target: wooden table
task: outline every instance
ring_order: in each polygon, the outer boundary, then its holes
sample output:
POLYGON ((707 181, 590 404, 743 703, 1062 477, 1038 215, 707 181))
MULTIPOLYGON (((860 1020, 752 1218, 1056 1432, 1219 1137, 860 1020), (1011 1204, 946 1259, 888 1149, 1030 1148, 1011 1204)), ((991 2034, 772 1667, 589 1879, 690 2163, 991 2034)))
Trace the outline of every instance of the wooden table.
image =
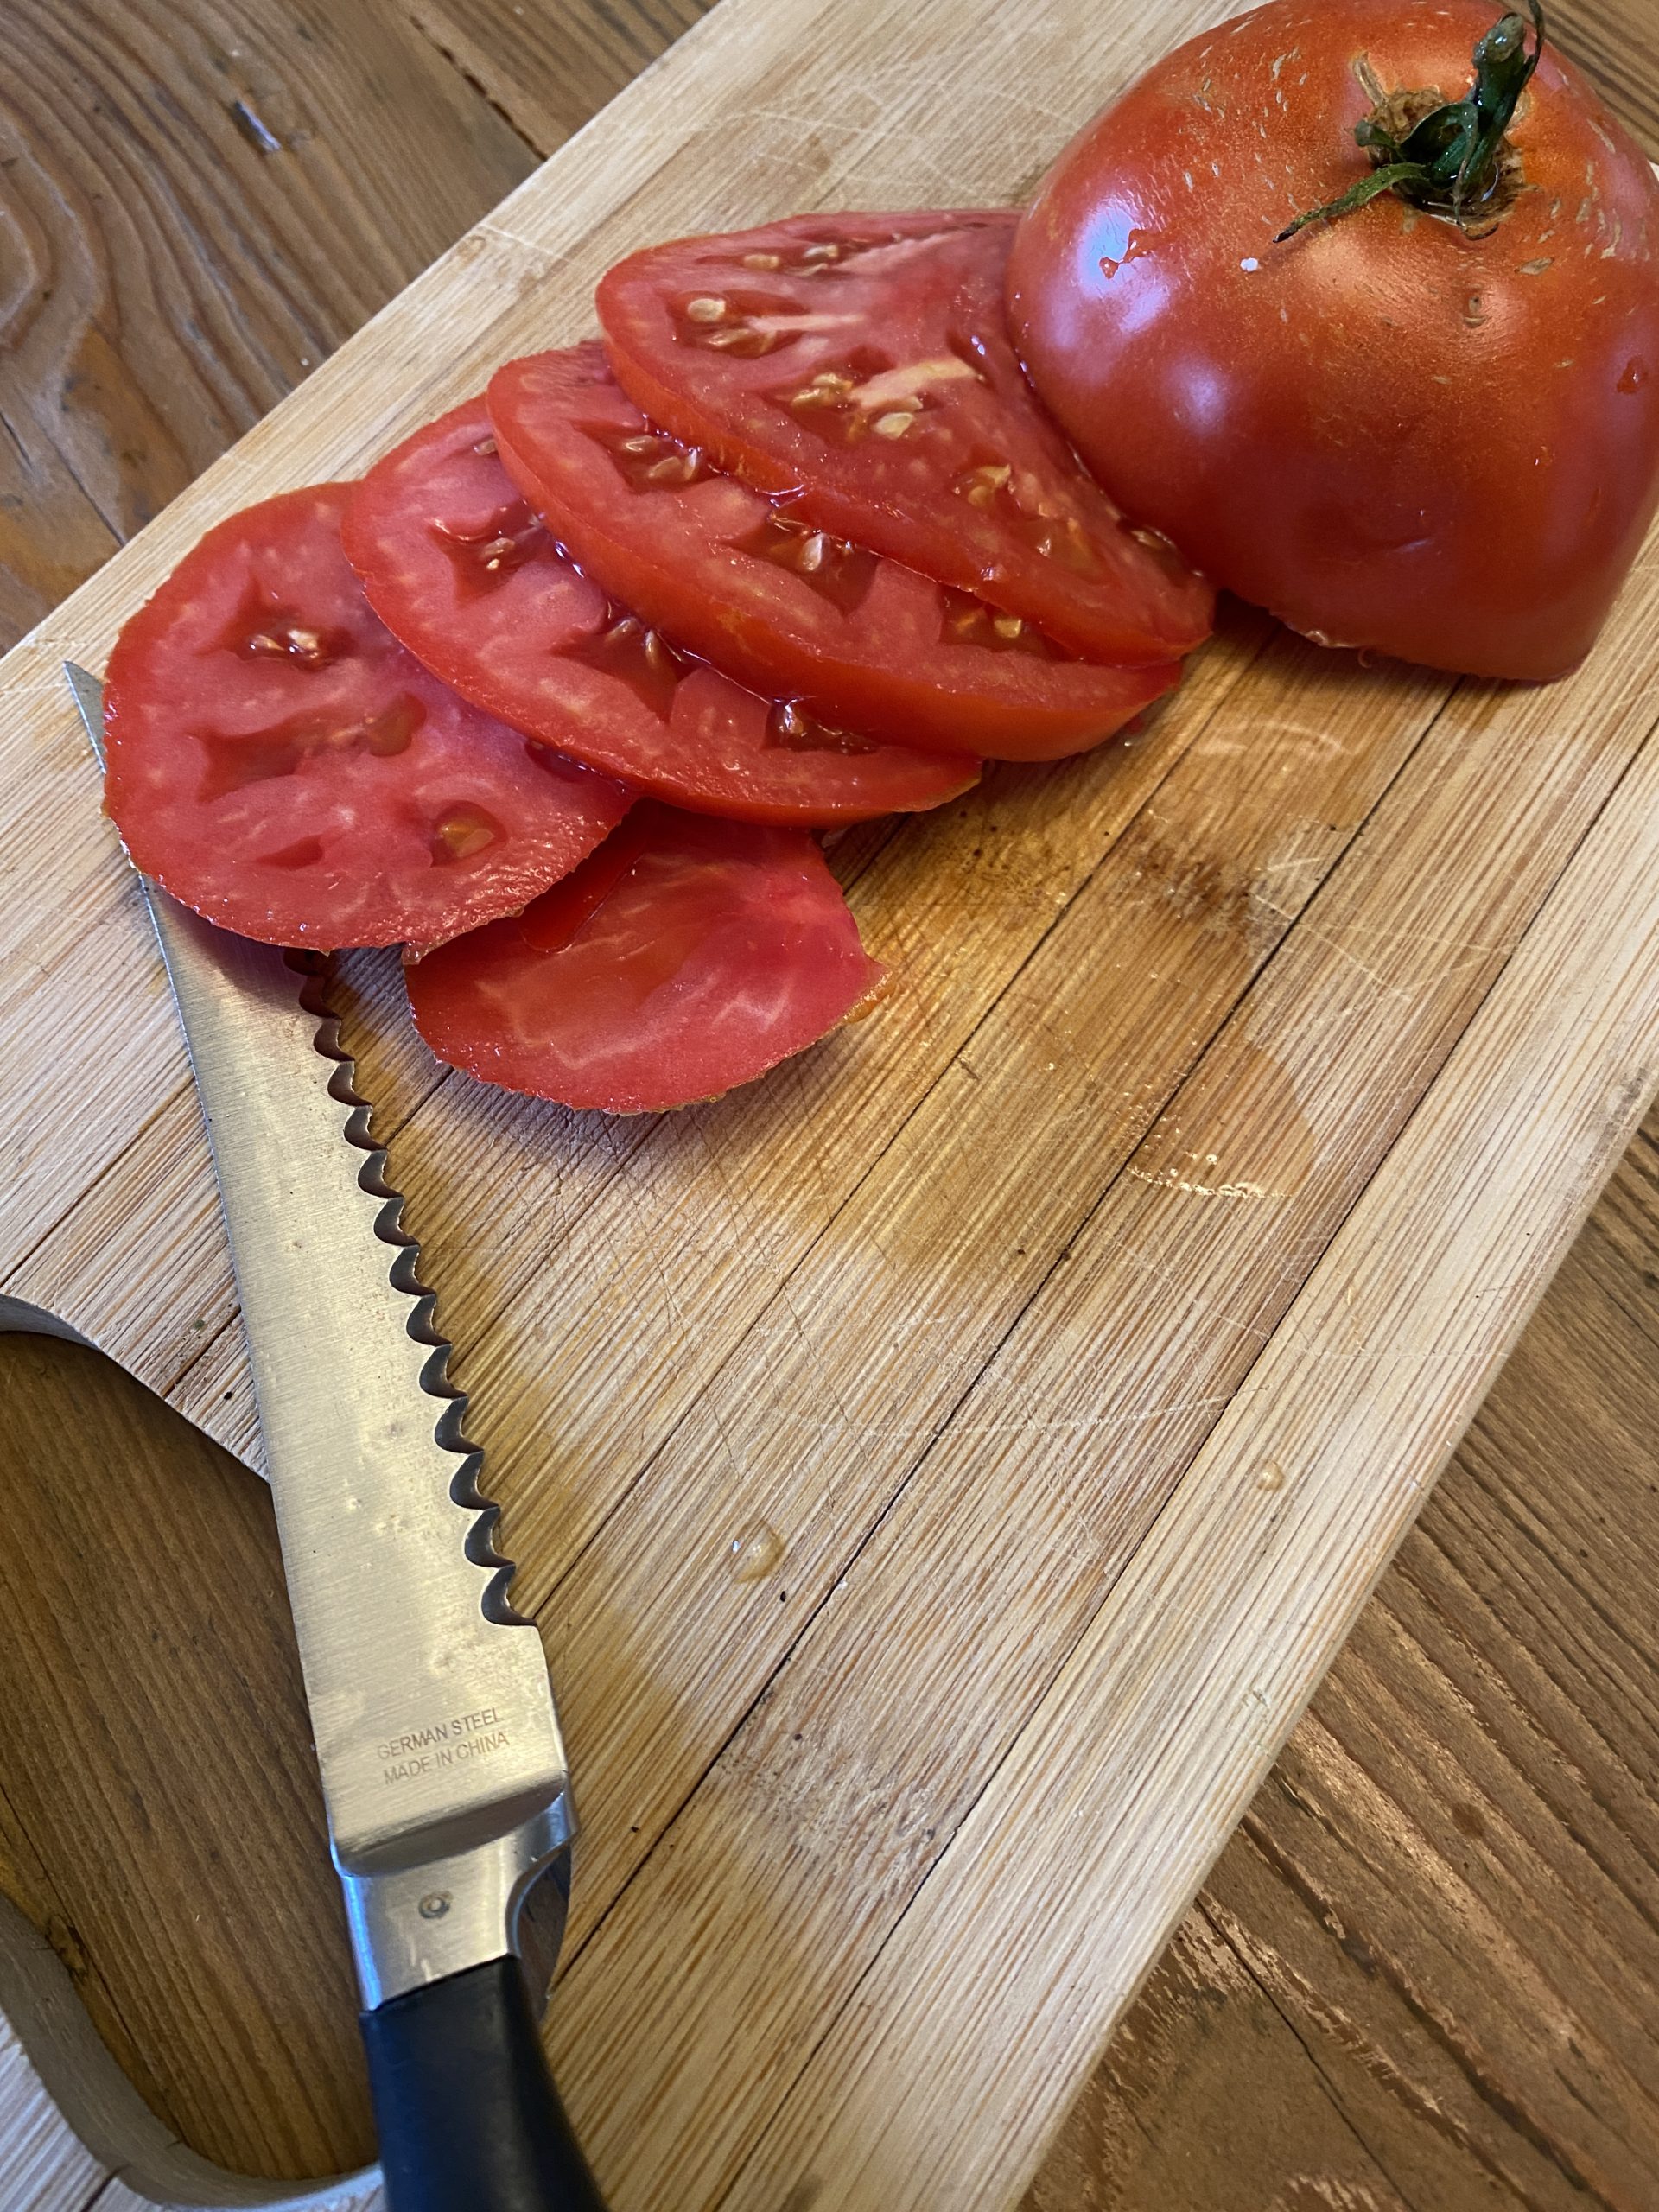
MULTIPOLYGON (((1036 2206, 1299 2212, 1659 2205, 1659 1709, 1653 1688, 1659 1589, 1659 1121, 1636 1143, 1342 1658, 1101 2067, 1032 2194, 1036 2206)), ((12 0, 1 133, 0 629, 10 642, 689 23, 690 0, 366 0, 334 10, 322 0, 12 0)), ((128 2071, 189 2143, 233 2168, 300 2176, 358 2162, 369 2150, 342 1937, 327 1875, 265 1499, 252 1482, 115 1370, 70 1345, 0 1337, 0 1510, 38 1531, 29 1581, 0 1591, 0 1885, 44 1929, 128 2071), (249 1782, 246 1741, 276 1817, 254 1865, 217 1860, 208 1815, 219 1791, 249 1782), (182 1747, 150 1724, 199 1675, 242 1700, 245 1744, 182 1747), (171 1567, 204 1519, 246 1572, 234 1593, 196 1592, 171 1567), (217 1923, 238 1927, 241 1968, 278 2000, 268 2018, 226 2018, 217 1923), (259 1891, 276 1909, 177 1924, 180 1866, 207 1901, 259 1891), (74 1670, 99 1726, 73 1742, 53 1684, 74 1670), (106 1623, 92 1649, 73 1650, 64 1620, 106 1623)), ((1649 0, 1573 1, 1557 29, 1659 155, 1659 23, 1649 0)))

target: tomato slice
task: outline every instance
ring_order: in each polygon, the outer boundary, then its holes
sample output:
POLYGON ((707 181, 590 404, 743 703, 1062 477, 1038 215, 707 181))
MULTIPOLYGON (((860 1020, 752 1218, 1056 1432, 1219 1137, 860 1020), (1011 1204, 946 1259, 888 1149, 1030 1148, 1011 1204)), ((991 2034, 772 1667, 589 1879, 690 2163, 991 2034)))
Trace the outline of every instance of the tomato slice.
POLYGON ((481 397, 417 432, 372 469, 352 501, 345 542, 375 608, 403 641, 461 694, 519 729, 645 791, 687 809, 785 824, 830 824, 933 807, 969 786, 980 772, 974 758, 896 746, 836 728, 732 682, 710 665, 674 648, 575 569, 532 512, 504 469, 481 397))
POLYGON ((758 1077, 836 1027, 880 979, 815 839, 803 830, 698 817, 646 802, 585 865, 522 914, 447 944, 408 970, 407 988, 416 1026, 440 1058, 481 1080, 582 1108, 619 1113, 658 1112, 714 1096, 758 1077))
POLYGON ((800 216, 747 232, 660 244, 618 264, 597 288, 599 314, 619 380, 652 422, 764 492, 789 494, 798 517, 1020 615, 1072 651, 1100 659, 1145 664, 1181 657, 1208 634, 1214 595, 1160 541, 1142 542, 1085 472, 1027 385, 1011 346, 1001 300, 1014 216, 1010 213, 800 216))
POLYGON ((652 427, 616 383, 601 347, 593 343, 510 362, 492 379, 487 403, 502 461, 517 486, 588 576, 663 632, 762 691, 781 691, 825 723, 847 723, 882 737, 1000 759, 1049 760, 1097 745, 1179 681, 1177 663, 1133 670, 1090 664, 1065 653, 1020 618, 810 526, 652 427))
POLYGON ((575 866, 621 819, 632 797, 623 786, 563 759, 458 698, 400 645, 372 613, 341 548, 339 525, 351 486, 334 483, 284 494, 245 510, 210 531, 120 633, 105 677, 106 804, 137 866, 207 918, 255 939, 321 948, 438 941, 518 909, 575 866))

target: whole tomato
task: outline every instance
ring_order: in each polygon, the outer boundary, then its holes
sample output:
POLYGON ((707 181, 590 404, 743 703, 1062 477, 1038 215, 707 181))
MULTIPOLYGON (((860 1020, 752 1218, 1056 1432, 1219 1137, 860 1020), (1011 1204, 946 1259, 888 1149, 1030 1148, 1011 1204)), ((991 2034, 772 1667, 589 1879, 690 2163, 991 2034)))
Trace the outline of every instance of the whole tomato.
POLYGON ((1211 577, 1322 642, 1365 646, 1454 671, 1533 679, 1561 674, 1588 650, 1641 543, 1659 497, 1659 186, 1640 151, 1575 70, 1542 46, 1541 24, 1495 17, 1486 0, 1276 0, 1173 52, 1083 130, 1050 174, 1016 234, 1008 280, 1013 324, 1033 383, 1111 496, 1211 577))

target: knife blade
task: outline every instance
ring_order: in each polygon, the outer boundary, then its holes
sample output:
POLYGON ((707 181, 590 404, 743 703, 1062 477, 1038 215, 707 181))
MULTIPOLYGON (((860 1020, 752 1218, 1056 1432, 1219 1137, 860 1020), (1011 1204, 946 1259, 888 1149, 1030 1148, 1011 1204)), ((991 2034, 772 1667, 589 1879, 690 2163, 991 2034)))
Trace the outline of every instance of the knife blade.
MULTIPOLYGON (((562 1935, 573 1821, 567 1765, 539 1636, 510 1605, 511 1566, 494 1548, 495 1510, 485 1498, 429 1288, 327 997, 326 963, 234 936, 201 919, 140 875, 196 1077, 227 1228, 336 1867, 344 1889, 388 2202, 398 2212, 594 2212, 601 2202, 559 2105, 534 2023, 562 1935)), ((64 671, 89 737, 102 760, 103 693, 96 678, 68 662, 64 671)))

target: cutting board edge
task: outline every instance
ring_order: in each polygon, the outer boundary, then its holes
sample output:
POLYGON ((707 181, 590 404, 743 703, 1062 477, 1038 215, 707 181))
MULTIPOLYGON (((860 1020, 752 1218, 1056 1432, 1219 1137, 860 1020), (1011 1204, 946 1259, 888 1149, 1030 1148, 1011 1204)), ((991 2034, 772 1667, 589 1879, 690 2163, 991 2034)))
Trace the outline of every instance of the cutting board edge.
POLYGON ((165 2206, 167 2212, 378 2212, 382 2201, 377 2169, 302 2183, 262 2182, 226 2172, 184 2148, 149 2110, 97 2032, 63 1962, 20 1910, 0 1897, 0 2145, 29 2145, 31 2168, 67 2173, 79 2157, 89 2162, 85 2190, 73 2211, 121 2212, 165 2206))
MULTIPOLYGON (((848 2182, 833 2196, 835 2212, 959 2202, 965 2178, 999 2206, 1013 2206, 1099 2054, 1306 1707, 1659 1090, 1659 724, 1646 737, 1440 1070, 1271 1337, 920 1893, 923 1911, 905 1913, 721 2201, 722 2212, 767 2212, 776 2188, 805 2184, 817 2157, 848 2182), (1217 1503, 1281 1451, 1272 1423, 1298 1408, 1327 1464, 1364 1443, 1387 1468, 1375 1541, 1338 1544, 1347 1583, 1317 1632, 1312 1616, 1274 1649, 1255 1640, 1248 1671, 1278 1663, 1289 1677, 1278 1698, 1244 1681, 1240 1720, 1213 1726, 1243 1758, 1205 1764, 1227 1786, 1182 1828, 1180 1880, 1159 1887, 1160 1912, 1138 1927, 1127 1977, 1098 1949, 1096 1914, 1078 1899, 1116 1901, 1115 1933, 1133 1917, 1135 1885, 1122 1867, 1114 1900, 1109 1846, 1092 1847, 1105 1863, 1092 1882, 1071 1872, 1062 1902, 1075 1921, 1071 1955, 1046 1951, 1046 2007, 1065 2016, 1066 1993, 1099 1993, 1093 2024, 1065 2062, 1050 2043, 1029 2101, 1043 2106, 1043 2124, 1020 2128, 1018 2111, 988 2115, 967 2087, 991 2072, 957 2044, 945 2084, 925 2004, 944 1975, 903 1972, 908 1950, 939 1961, 950 1931, 925 1932, 947 1890, 966 1885, 950 1964, 976 1987, 1001 1992, 1016 1943, 1006 1900, 1017 1882, 1029 1779, 1070 1721, 1119 1707, 1078 1681, 1121 1614, 1142 1682, 1181 1681, 1180 1638, 1213 1662, 1217 1643, 1156 1597, 1178 1587, 1224 1611, 1228 1587, 1205 1591, 1200 1569, 1217 1503), (1477 1223, 1412 1246, 1387 1287, 1397 1326, 1422 1302, 1429 1257, 1465 1281, 1464 1350, 1440 1342, 1370 1357, 1378 1386, 1335 1435, 1325 1434, 1360 1363, 1321 1392, 1300 1377, 1312 1319, 1352 1287, 1373 1217, 1398 1209, 1397 1237, 1410 1229, 1409 1193, 1453 1158, 1463 1138, 1491 1167, 1478 1190, 1477 1223), (1587 978, 1572 993, 1547 988, 1563 952, 1591 929, 1611 882, 1646 922, 1587 1016, 1587 978), (1550 1213, 1541 1214, 1515 1139, 1553 1108, 1556 1139, 1577 1132, 1576 1173, 1550 1213), (1471 1138, 1459 1121, 1469 1062, 1484 1058, 1497 1112, 1471 1138), (823 2130, 803 2129, 791 2107, 815 2072, 825 2077, 823 2130), (1508 1255, 1518 1297, 1480 1299, 1476 1281, 1508 1255), (1450 1381, 1414 1407, 1397 1370, 1450 1381), (904 2021, 881 2008, 883 1969, 906 1989, 904 2021), (768 2168, 763 2155, 774 2130, 788 2139, 789 2153, 768 2168), (905 2111, 927 2113, 931 2128, 902 2132, 905 2111), (901 2140, 890 2164, 881 2152, 896 2128, 901 2140), (1501 1042, 1506 1023, 1531 1052, 1501 1042), (1161 1637, 1167 1645, 1154 1665, 1143 1656, 1161 1637)), ((1091 1728, 1046 1771, 1050 1817, 1076 1811, 1075 1777, 1108 1765, 1091 1728)), ((1143 1688, 1139 1721, 1166 1758, 1176 1755, 1201 1699, 1160 1700, 1143 1688)), ((1094 1839, 1133 1825, 1096 1808, 1077 1832, 1094 1839)), ((1135 1771, 1126 1753, 1109 1804, 1134 1806, 1135 1771)), ((1014 2071, 1027 2056, 1010 2035, 1000 2047, 1014 2071)), ((1300 1602, 1316 1589, 1303 1571, 1294 1586, 1300 1602)), ((1307 1537, 1306 1510, 1281 1522, 1307 1537)), ((989 2000, 972 2030, 988 2037, 989 2000)))

